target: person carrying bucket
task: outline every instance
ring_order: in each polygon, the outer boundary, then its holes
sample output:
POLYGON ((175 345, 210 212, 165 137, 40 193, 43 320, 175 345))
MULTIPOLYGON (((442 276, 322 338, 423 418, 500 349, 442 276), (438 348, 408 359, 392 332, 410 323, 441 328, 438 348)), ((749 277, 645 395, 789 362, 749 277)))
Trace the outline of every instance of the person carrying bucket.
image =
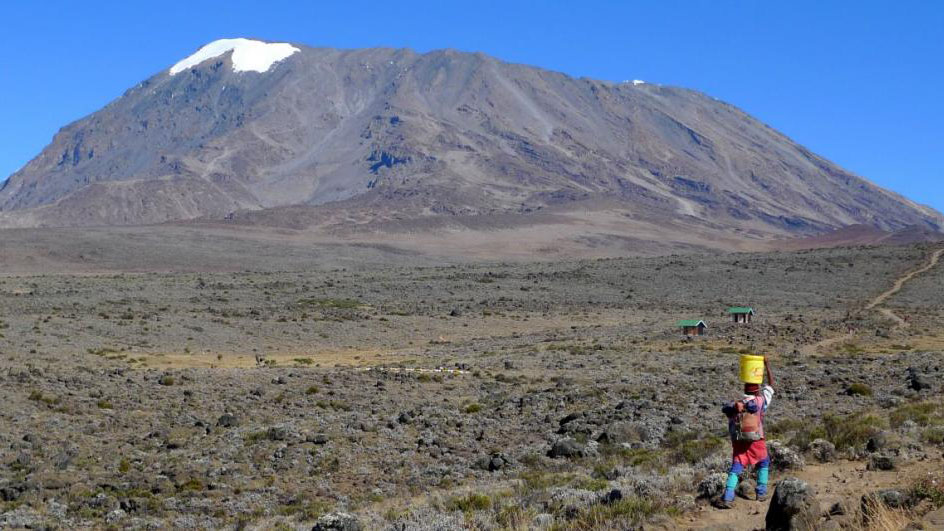
POLYGON ((728 417, 728 426, 733 448, 733 458, 724 492, 718 503, 718 508, 729 509, 735 498, 735 491, 741 475, 750 467, 756 467, 757 473, 756 500, 766 501, 770 461, 765 441, 764 430, 764 417, 774 394, 772 374, 765 356, 742 355, 740 362, 740 378, 744 385, 744 395, 740 400, 724 404, 721 411, 728 417), (765 372, 769 384, 762 385, 765 372))

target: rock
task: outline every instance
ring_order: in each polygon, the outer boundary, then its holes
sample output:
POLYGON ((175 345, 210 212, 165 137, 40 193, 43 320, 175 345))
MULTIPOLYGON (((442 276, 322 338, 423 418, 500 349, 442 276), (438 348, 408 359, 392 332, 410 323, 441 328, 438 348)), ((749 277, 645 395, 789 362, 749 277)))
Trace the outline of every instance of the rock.
POLYGON ((871 453, 877 452, 883 449, 887 444, 887 437, 883 432, 879 432, 868 439, 866 446, 866 450, 871 453))
POLYGON ((806 483, 796 478, 790 477, 777 483, 765 519, 767 531, 812 531, 816 529, 821 513, 821 509, 814 489, 806 483))
POLYGON ((919 391, 931 388, 931 384, 928 378, 924 375, 920 373, 914 367, 909 367, 907 370, 907 382, 909 388, 915 391, 919 391))
POLYGON ((742 498, 747 500, 751 500, 755 498, 756 483, 752 479, 746 478, 740 481, 736 489, 736 495, 742 498))
POLYGON ((217 426, 227 428, 237 427, 239 423, 237 417, 233 415, 229 414, 223 414, 218 418, 217 422, 217 426))
POLYGON ((821 463, 829 463, 835 461, 836 457, 836 451, 835 446, 830 442, 823 439, 815 439, 810 445, 810 452, 817 461, 821 463))
POLYGON ((462 311, 458 308, 454 308, 450 311, 449 316, 454 317, 458 317, 462 316, 462 311))
POLYGON ((329 443, 329 438, 326 434, 322 433, 317 433, 315 434, 310 434, 306 436, 306 442, 307 442, 319 445, 323 445, 329 443))
POLYGON ((287 379, 283 376, 279 376, 271 380, 271 383, 274 384, 279 385, 283 385, 287 383, 287 379))
POLYGON ((872 454, 867 465, 867 469, 871 471, 879 470, 880 471, 887 471, 896 469, 896 464, 894 458, 888 455, 872 454))
POLYGON ((563 417, 559 422, 559 426, 564 426, 569 423, 582 417, 582 415, 575 413, 571 413, 563 417))
POLYGON ((106 514, 105 519, 106 523, 111 524, 115 524, 124 519, 127 515, 125 511, 121 509, 116 509, 111 511, 106 514))
POLYGON ((911 495, 904 491, 896 489, 885 489, 861 496, 861 508, 863 515, 868 516, 874 513, 874 508, 879 505, 893 509, 905 509, 911 507, 915 501, 911 495))
POLYGON ((589 455, 587 447, 572 439, 561 439, 554 443, 547 455, 552 458, 572 458, 585 457, 589 455))
POLYGON ((481 457, 473 463, 472 467, 478 469, 493 472, 504 469, 511 465, 511 462, 504 454, 498 453, 481 457))
POLYGON ((363 527, 360 523, 354 516, 347 513, 339 512, 335 512, 321 516, 316 522, 311 531, 362 531, 363 527))
POLYGON ((39 513, 32 509, 26 506, 19 506, 13 510, 0 514, 0 529, 34 529, 41 528, 43 519, 39 513))
POLYGON ((572 518, 584 510, 600 502, 602 496, 598 493, 583 489, 578 489, 566 487, 551 489, 549 498, 546 503, 546 507, 556 514, 562 514, 569 518, 572 518))
POLYGON ((621 490, 617 489, 613 489, 608 492, 602 496, 600 502, 604 504, 609 504, 617 502, 623 499, 623 495, 621 490))
POLYGON ((22 494, 24 490, 21 486, 5 486, 0 488, 0 501, 7 502, 12 502, 17 500, 22 494))
POLYGON ((288 437, 288 429, 283 426, 272 426, 267 431, 267 439, 274 441, 285 441, 288 437))
POLYGON ((541 513, 536 515, 532 521, 533 528, 538 529, 547 529, 551 528, 554 524, 554 516, 550 514, 546 513, 541 513))
POLYGON ((597 442, 604 444, 617 444, 637 442, 640 441, 640 435, 634 424, 626 422, 616 422, 607 426, 605 430, 597 437, 597 442))
POLYGON ((923 523, 926 529, 944 529, 944 507, 930 512, 924 516, 923 523))
POLYGON ((728 474, 719 472, 711 473, 699 483, 696 490, 699 498, 708 499, 712 499, 720 497, 724 491, 728 474))
POLYGON ((828 511, 829 516, 842 516, 848 513, 845 505, 842 501, 838 501, 831 505, 828 511))
POLYGON ((768 441, 767 445, 771 460, 771 466, 776 470, 794 470, 803 468, 805 464, 803 457, 797 452, 786 445, 778 441, 768 441))

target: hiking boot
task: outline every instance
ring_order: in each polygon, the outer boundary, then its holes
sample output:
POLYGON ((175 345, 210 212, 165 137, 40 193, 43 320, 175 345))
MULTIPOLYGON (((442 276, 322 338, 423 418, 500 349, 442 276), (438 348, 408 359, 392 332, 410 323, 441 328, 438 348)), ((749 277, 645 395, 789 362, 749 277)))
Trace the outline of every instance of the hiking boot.
POLYGON ((760 502, 764 502, 768 500, 768 493, 764 493, 762 494, 758 493, 757 495, 756 493, 756 501, 760 502))
POLYGON ((715 508, 724 510, 733 508, 733 501, 728 501, 722 498, 717 498, 713 504, 715 508))

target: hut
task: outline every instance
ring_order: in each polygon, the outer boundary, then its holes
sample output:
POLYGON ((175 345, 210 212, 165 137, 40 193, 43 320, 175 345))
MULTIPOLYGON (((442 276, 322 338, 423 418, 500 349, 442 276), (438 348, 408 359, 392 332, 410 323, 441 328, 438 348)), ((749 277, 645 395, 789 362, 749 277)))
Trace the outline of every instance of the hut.
POLYGON ((682 320, 678 322, 678 327, 682 329, 682 334, 686 336, 700 336, 704 335, 707 326, 703 320, 682 320))
POLYGON ((751 323, 755 312, 751 307, 732 307, 727 309, 727 313, 732 316, 734 323, 744 324, 751 323))

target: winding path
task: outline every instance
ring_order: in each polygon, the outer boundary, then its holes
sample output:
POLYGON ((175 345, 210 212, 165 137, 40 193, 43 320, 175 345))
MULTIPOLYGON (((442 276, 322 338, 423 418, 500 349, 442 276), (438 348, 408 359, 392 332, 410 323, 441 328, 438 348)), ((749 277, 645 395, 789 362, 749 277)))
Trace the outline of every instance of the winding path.
MULTIPOLYGON (((894 283, 892 287, 874 298, 865 306, 864 310, 871 310, 876 308, 902 289, 905 284, 916 276, 924 273, 930 270, 938 264, 942 255, 944 255, 944 247, 933 252, 929 261, 925 266, 911 271, 898 278, 894 283)), ((855 332, 850 332, 844 335, 825 339, 802 348, 802 353, 806 355, 815 354, 817 350, 844 341, 854 338, 855 332)), ((884 308, 878 308, 880 313, 896 323, 898 327, 907 327, 908 323, 890 309, 884 308)))

